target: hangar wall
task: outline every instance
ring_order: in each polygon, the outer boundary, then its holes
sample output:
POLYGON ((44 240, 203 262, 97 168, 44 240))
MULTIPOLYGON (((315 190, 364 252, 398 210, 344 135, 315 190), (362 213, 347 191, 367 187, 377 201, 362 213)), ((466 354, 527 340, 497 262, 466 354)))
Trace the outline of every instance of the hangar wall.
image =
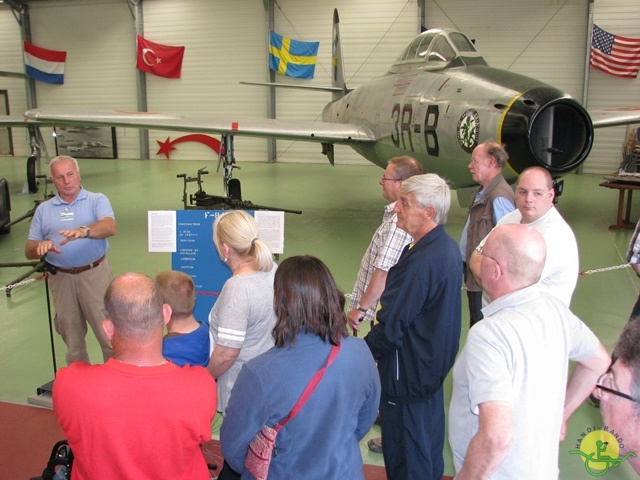
POLYGON ((477 49, 491 66, 533 77, 563 90, 581 101, 584 70, 584 56, 587 26, 587 0, 576 0, 564 2, 544 0, 513 0, 509 2, 498 0, 484 0, 481 9, 467 0, 450 0, 446 2, 427 0, 426 17, 427 28, 448 27, 458 29, 474 40, 477 49))
MULTIPOLYGON (((640 106, 640 78, 630 79, 615 77, 590 68, 588 92, 588 109, 619 107, 627 107, 640 106)), ((636 0, 596 0, 594 15, 594 23, 605 30, 616 35, 640 38, 640 3, 636 0)), ((596 130, 594 146, 590 155, 585 164, 585 172, 610 173, 616 171, 622 159, 622 145, 625 139, 627 127, 623 126, 596 130)))
MULTIPOLYGON (((239 85, 238 81, 267 81, 267 25, 262 0, 143 0, 144 37, 159 43, 187 46, 180 80, 147 76, 149 110, 173 112, 247 116, 266 115, 266 88, 239 85)), ((516 0, 509 2, 487 0, 481 4, 467 0, 426 1, 426 27, 456 27, 476 40, 476 46, 491 65, 539 78, 582 99, 583 91, 589 0, 516 0)), ((29 2, 33 42, 43 47, 68 51, 64 86, 53 86, 37 82, 38 105, 136 109, 134 20, 125 0, 49 0, 29 2)), ((331 23, 334 6, 340 13, 347 85, 353 88, 384 72, 418 29, 417 9, 415 0, 319 0, 314 3, 278 0, 275 12, 275 30, 286 36, 309 41, 321 41, 315 78, 309 82, 277 76, 275 80, 324 86, 330 83, 331 47, 331 23)), ((589 69, 589 107, 630 106, 639 103, 640 79, 620 79, 589 69)), ((634 0, 595 0, 594 22, 606 30, 621 35, 640 37, 640 4, 634 0)), ((329 97, 327 93, 277 89, 277 117, 283 119, 317 120, 329 97)), ((619 162, 625 127, 597 130, 594 148, 585 165, 585 172, 611 172, 619 162)), ((0 5, 0 70, 22 71, 20 33, 9 7, 0 5)), ((277 158, 284 162, 325 162, 318 145, 301 142, 277 141, 277 158)), ((236 138, 236 157, 241 161, 266 161, 266 140, 236 138)), ((0 88, 9 90, 11 114, 20 114, 26 107, 24 81, 0 76, 0 88)), ((138 158, 138 130, 117 128, 119 158, 138 158)), ((210 151, 200 144, 181 144, 170 158, 211 160, 210 151)), ((366 163, 347 147, 336 146, 337 163, 366 163)), ((27 154, 26 134, 13 128, 14 146, 17 155, 27 154)), ((155 140, 179 136, 174 132, 151 131, 150 136, 151 157, 155 158, 155 140)), ((47 134, 50 154, 56 152, 52 138, 47 134)))

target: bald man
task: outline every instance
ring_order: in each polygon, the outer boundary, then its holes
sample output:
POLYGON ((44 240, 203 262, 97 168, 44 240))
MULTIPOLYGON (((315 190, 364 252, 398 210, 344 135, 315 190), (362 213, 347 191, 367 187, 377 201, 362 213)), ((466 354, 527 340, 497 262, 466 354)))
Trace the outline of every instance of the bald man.
POLYGON ((547 250, 544 237, 536 230, 520 223, 495 227, 478 253, 483 256, 482 267, 483 287, 491 303, 482 310, 485 318, 471 329, 464 347, 453 369, 454 386, 449 412, 449 440, 453 451, 456 479, 485 478, 497 479, 558 478, 558 443, 564 436, 566 421, 592 390, 599 376, 606 371, 610 360, 606 350, 587 326, 571 312, 563 302, 542 290, 538 283, 546 263, 547 250), (577 362, 568 383, 568 359, 577 362), (535 458, 535 467, 522 459, 535 458))
POLYGON ((162 346, 164 327, 171 317, 171 308, 163 300, 157 284, 153 279, 139 273, 126 273, 115 278, 108 287, 104 299, 107 317, 101 326, 115 349, 113 357, 104 364, 92 365, 78 361, 58 371, 53 388, 53 407, 63 431, 75 455, 73 470, 73 479, 156 478, 184 478, 207 480, 211 477, 201 450, 201 444, 211 440, 210 425, 216 411, 217 402, 215 381, 204 367, 178 366, 163 357, 162 346), (171 445, 171 455, 160 449, 158 445, 171 445))
MULTIPOLYGON (((498 222, 497 226, 508 224, 522 224, 527 225, 539 231, 542 235, 546 243, 547 252, 545 264, 541 275, 540 284, 542 289, 556 296, 568 307, 577 283, 579 271, 579 261, 577 243, 573 231, 554 206, 554 199, 555 195, 552 178, 548 171, 540 167, 531 167, 524 170, 519 177, 516 189, 516 210, 506 215, 498 222)), ((475 250, 469 260, 469 267, 480 284, 483 282, 481 264, 485 258, 475 250)), ((484 243, 484 239, 479 245, 480 248, 484 243)))

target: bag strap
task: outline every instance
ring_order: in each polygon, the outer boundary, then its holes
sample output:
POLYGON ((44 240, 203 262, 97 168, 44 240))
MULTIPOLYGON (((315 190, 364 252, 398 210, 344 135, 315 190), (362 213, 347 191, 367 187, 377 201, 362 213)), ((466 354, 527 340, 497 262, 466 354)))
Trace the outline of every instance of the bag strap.
POLYGON ((313 392, 319 383, 330 364, 333 362, 340 349, 340 345, 333 345, 328 358, 324 367, 317 371, 310 381, 294 406, 286 418, 277 423, 273 428, 277 432, 288 422, 296 416, 313 392))

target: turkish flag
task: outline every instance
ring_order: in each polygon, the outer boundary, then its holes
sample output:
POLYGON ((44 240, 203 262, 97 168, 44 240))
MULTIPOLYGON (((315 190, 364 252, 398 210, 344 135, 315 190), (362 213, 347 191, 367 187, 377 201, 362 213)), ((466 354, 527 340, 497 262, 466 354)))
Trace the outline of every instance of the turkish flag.
POLYGON ((145 39, 141 35, 136 35, 137 41, 137 68, 145 72, 155 75, 168 78, 179 78, 185 49, 185 47, 177 47, 158 44, 145 39))

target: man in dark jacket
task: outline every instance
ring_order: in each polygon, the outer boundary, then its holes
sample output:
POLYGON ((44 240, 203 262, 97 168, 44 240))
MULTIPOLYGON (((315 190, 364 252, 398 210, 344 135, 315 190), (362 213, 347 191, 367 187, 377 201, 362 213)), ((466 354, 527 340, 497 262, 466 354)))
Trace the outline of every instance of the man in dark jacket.
POLYGON ((398 214, 397 225, 411 235, 413 242, 405 248, 398 262, 389 271, 376 323, 365 339, 377 362, 382 385, 380 413, 385 468, 389 479, 441 479, 444 471, 443 447, 444 443, 444 412, 442 384, 453 364, 458 350, 461 325, 461 290, 462 264, 457 243, 446 232, 444 227, 450 206, 450 189, 444 180, 435 174, 426 174, 412 177, 404 181, 394 211, 398 214))
POLYGON ((480 242, 485 238, 503 216, 515 209, 515 197, 513 189, 503 178, 502 171, 509 158, 504 146, 494 142, 489 141, 479 145, 473 150, 471 161, 468 166, 474 181, 480 185, 472 194, 471 201, 466 222, 460 239, 460 250, 464 264, 464 277, 468 300, 470 316, 470 327, 483 318, 481 310, 482 306, 482 289, 471 272, 467 270, 466 265, 471 255, 480 242))

